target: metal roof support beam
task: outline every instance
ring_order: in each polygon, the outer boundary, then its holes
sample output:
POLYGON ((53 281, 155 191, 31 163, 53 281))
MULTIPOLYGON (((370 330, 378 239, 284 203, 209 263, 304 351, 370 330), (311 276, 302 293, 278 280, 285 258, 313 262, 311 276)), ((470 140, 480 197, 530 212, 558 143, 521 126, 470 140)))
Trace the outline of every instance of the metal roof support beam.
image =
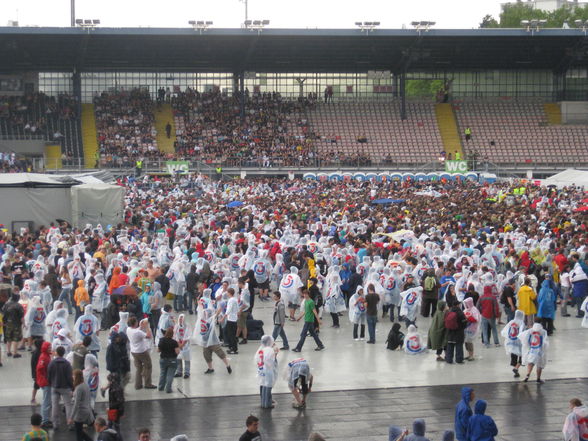
POLYGON ((407 118, 406 105, 406 70, 404 70, 400 75, 400 86, 399 90, 400 98, 400 115, 402 120, 406 120, 407 118))
POLYGON ((245 90, 244 79, 245 75, 244 71, 242 71, 238 73, 239 90, 239 94, 240 112, 241 122, 244 123, 245 121, 245 90))

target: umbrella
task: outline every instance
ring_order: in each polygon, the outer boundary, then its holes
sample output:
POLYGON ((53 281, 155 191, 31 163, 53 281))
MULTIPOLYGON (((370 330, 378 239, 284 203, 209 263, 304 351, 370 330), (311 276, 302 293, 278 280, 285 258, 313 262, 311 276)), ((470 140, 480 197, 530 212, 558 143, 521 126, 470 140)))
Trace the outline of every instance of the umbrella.
POLYGON ((135 287, 128 285, 124 285, 115 289, 112 293, 117 295, 128 296, 137 295, 137 290, 135 287))
POLYGON ((378 204, 383 204, 381 205, 388 204, 401 203, 405 201, 405 199, 396 199, 384 198, 382 199, 377 199, 372 201, 371 203, 375 205, 378 204))
POLYGON ((587 206, 583 206, 578 208, 573 211, 577 212, 583 212, 588 211, 588 204, 587 206))
POLYGON ((228 208, 241 207, 244 203, 241 201, 231 201, 233 202, 229 202, 227 205, 228 208))

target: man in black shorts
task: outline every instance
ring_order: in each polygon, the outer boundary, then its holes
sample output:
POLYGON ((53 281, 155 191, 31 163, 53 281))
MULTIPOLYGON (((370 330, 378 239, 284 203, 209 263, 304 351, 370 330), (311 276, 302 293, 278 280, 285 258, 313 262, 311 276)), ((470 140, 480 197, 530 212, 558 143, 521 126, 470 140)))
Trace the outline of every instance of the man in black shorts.
POLYGON ((19 293, 13 293, 10 300, 5 305, 3 309, 4 331, 4 335, 7 346, 7 354, 9 357, 20 358, 21 356, 18 352, 17 348, 18 344, 23 338, 22 327, 24 316, 24 310, 22 306, 19 302, 19 293))

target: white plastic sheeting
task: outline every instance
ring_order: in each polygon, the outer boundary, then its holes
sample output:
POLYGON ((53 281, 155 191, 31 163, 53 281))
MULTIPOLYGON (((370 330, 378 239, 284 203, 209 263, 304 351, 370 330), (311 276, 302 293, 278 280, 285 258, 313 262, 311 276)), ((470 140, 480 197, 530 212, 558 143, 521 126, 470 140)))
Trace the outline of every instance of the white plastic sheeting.
POLYGON ((100 224, 104 226, 109 225, 114 225, 123 221, 124 207, 124 188, 119 186, 107 184, 84 184, 71 187, 71 201, 72 225, 83 228, 87 224, 95 225, 100 224))

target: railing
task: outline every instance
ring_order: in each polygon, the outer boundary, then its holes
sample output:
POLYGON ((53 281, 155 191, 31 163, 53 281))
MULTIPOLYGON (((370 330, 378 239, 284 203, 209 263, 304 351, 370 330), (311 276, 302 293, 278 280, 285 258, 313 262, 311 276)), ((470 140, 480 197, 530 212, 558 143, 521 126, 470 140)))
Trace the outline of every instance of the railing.
MULTIPOLYGON (((233 174, 241 170, 270 174, 273 172, 283 174, 284 172, 327 171, 345 170, 350 171, 361 171, 368 170, 377 172, 390 171, 422 172, 427 173, 444 171, 444 163, 439 161, 421 162, 399 162, 392 159, 388 160, 345 160, 322 158, 306 159, 302 162, 294 161, 287 162, 280 158, 265 160, 233 157, 217 162, 204 162, 190 158, 186 159, 176 158, 172 162, 187 162, 190 171, 210 175, 215 175, 217 166, 222 167, 223 171, 233 174)), ((588 164, 572 163, 565 162, 544 164, 526 163, 504 163, 498 164, 488 161, 468 159, 468 169, 480 172, 488 172, 507 177, 513 177, 517 174, 523 174, 530 170, 538 173, 571 168, 588 168, 588 164)), ((81 158, 75 158, 67 160, 58 159, 50 160, 46 158, 34 163, 35 171, 64 172, 83 172, 91 170, 85 168, 81 158)), ((169 173, 168 160, 162 158, 143 160, 142 173, 169 173)), ((127 161, 126 162, 101 164, 99 169, 106 169, 119 174, 133 174, 135 170, 135 161, 127 161)))

